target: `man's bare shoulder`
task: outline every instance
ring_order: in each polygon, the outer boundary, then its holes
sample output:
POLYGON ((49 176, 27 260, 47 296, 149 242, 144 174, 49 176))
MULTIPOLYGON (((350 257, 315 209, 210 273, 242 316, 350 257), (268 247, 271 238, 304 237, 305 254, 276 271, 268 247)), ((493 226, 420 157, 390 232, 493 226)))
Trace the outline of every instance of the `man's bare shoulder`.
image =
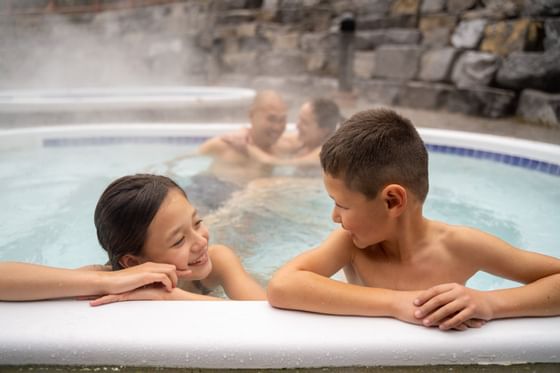
POLYGON ((223 140, 221 136, 217 136, 219 137, 214 137, 207 140, 199 146, 198 150, 199 154, 208 155, 220 155, 228 149, 227 143, 223 140))

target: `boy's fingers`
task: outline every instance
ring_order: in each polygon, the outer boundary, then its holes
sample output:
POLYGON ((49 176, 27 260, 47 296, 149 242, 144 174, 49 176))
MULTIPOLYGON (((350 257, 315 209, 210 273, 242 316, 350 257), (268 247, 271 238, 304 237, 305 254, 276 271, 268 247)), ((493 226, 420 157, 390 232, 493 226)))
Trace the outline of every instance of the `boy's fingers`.
POLYGON ((471 316, 469 310, 467 309, 463 309, 463 311, 459 312, 454 316, 448 320, 445 321, 440 324, 439 327, 442 330, 446 330, 458 327, 459 325, 463 324, 470 327, 468 323, 469 320, 471 316))
POLYGON ((431 298, 415 311, 414 315, 418 318, 422 318, 436 311, 441 307, 452 302, 455 298, 453 296, 449 291, 445 293, 436 295, 431 298))
POLYGON ((440 294, 448 291, 452 289, 451 284, 441 284, 443 285, 438 285, 428 289, 424 291, 420 294, 418 296, 414 301, 414 305, 419 306, 423 305, 423 304, 436 296, 440 294))
MULTIPOLYGON (((432 313, 427 315, 423 320, 423 324, 427 326, 434 325, 438 325, 442 323, 446 324, 451 323, 452 320, 456 320, 456 316, 452 318, 448 321, 442 322, 452 316, 462 311, 463 307, 460 303, 461 302, 453 301, 439 308, 432 313)), ((455 326, 462 323, 462 319, 461 322, 455 322, 451 324, 455 326)))

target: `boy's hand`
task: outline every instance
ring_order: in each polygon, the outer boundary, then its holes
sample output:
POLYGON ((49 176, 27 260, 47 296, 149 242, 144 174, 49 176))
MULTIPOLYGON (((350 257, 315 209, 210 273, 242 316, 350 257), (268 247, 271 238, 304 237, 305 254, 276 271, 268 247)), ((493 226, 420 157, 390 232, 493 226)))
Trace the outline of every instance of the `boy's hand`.
POLYGON ((414 301, 414 305, 418 307, 414 315, 424 326, 437 326, 443 330, 453 329, 462 330, 480 327, 488 320, 492 319, 492 311, 488 301, 484 292, 474 290, 455 283, 449 283, 435 286, 421 293, 414 301))

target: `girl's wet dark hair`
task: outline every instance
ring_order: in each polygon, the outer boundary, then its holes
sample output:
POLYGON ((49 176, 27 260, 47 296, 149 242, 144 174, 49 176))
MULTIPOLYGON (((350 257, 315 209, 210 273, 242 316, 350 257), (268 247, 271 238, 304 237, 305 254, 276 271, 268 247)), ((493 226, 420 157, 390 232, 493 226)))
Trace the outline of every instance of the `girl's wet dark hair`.
POLYGON ((99 199, 95 210, 94 217, 98 240, 103 249, 107 251, 110 264, 114 270, 123 268, 119 262, 125 254, 140 255, 146 241, 148 227, 159 209, 169 190, 175 188, 183 193, 187 199, 185 192, 170 178, 163 176, 147 174, 137 174, 122 177, 112 182, 105 190, 99 199))

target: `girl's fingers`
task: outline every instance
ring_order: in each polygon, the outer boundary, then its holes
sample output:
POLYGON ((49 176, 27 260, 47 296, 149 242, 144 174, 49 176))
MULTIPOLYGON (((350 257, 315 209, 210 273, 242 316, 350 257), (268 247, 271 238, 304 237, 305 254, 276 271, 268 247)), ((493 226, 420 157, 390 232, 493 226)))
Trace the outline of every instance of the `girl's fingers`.
POLYGON ((94 306, 93 307, 112 303, 117 302, 120 300, 120 295, 107 295, 102 297, 101 297, 94 300, 90 301, 90 306, 94 306))

